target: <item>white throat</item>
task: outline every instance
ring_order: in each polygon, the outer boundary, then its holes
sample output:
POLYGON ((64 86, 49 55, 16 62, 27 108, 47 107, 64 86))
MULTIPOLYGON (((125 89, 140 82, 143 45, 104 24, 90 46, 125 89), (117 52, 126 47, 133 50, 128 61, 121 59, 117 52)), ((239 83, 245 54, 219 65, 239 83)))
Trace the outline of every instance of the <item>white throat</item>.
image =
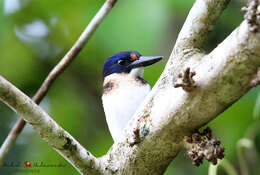
POLYGON ((106 77, 103 84, 104 90, 102 97, 102 101, 107 122, 109 129, 114 141, 117 142, 120 140, 122 131, 125 127, 127 123, 131 118, 150 90, 150 87, 148 83, 137 77, 141 77, 143 74, 143 67, 134 69, 128 74, 123 73, 119 74, 112 74, 106 77))
POLYGON ((144 67, 138 67, 140 68, 135 68, 130 71, 129 75, 136 77, 143 77, 144 69, 144 67))

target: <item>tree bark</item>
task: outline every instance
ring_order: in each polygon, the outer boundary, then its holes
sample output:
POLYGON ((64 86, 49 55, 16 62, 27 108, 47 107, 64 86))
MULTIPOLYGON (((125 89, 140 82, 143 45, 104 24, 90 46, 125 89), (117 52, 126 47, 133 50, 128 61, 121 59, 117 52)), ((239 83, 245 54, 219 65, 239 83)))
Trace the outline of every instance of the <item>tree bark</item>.
MULTIPOLYGON (((211 29, 215 22, 217 17, 227 4, 229 0, 197 0, 192 8, 190 13, 178 38, 175 46, 165 69, 154 87, 135 114, 124 131, 124 139, 119 143, 115 143, 106 155, 100 159, 103 161, 108 162, 108 166, 112 171, 116 169, 116 174, 163 174, 169 164, 179 152, 182 147, 182 143, 184 135, 190 135, 191 132, 203 126, 216 117, 225 110, 247 92, 251 87, 250 83, 260 65, 260 33, 252 31, 252 25, 247 19, 236 29, 220 44, 209 54, 202 53, 201 48, 207 37, 207 32, 211 29), (186 71, 187 67, 196 72, 194 79, 196 86, 190 93, 181 88, 174 88, 174 84, 180 79, 179 74, 186 71), (134 131, 138 128, 143 131, 144 138, 142 142, 137 144, 133 147, 129 146, 135 139, 134 131)), ((254 23, 259 27, 257 19, 254 23)), ((138 133, 142 136, 142 132, 138 133)))
POLYGON ((207 34, 211 30, 219 16, 230 0, 197 0, 190 12, 177 40, 165 69, 153 88, 128 124, 123 133, 124 137, 117 143, 112 146, 106 155, 97 159, 82 147, 65 131, 58 126, 51 118, 27 97, 5 80, 4 78, 0 77, 0 99, 9 105, 18 113, 24 117, 42 137, 46 141, 84 174, 88 173, 95 174, 141 174, 139 175, 163 174, 170 163, 176 156, 183 146, 183 138, 212 120, 225 110, 247 92, 251 87, 251 81, 256 76, 260 61, 260 33, 258 32, 260 20, 259 11, 260 8, 258 0, 252 1, 246 11, 245 20, 220 44, 209 54, 203 53, 202 48, 207 38, 207 34))
MULTIPOLYGON (((110 11, 117 1, 118 0, 107 0, 87 26, 86 28, 78 39, 72 47, 67 53, 60 61, 52 70, 46 78, 37 92, 32 98, 35 103, 38 104, 40 103, 42 99, 43 99, 54 82, 65 70, 72 62, 80 52, 92 35, 102 21, 110 11)), ((21 116, 16 122, 2 145, 0 149, 0 167, 3 163, 3 161, 10 150, 14 144, 17 138, 22 131, 26 123, 21 116)))

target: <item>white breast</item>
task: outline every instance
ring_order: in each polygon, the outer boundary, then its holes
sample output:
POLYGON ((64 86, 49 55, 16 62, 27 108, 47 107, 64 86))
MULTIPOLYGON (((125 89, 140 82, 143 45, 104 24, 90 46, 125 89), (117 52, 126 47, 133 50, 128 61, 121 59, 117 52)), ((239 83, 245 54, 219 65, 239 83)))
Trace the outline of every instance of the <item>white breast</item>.
POLYGON ((144 84, 141 80, 137 81, 138 79, 135 77, 125 74, 123 75, 113 74, 105 78, 104 84, 110 82, 111 88, 107 93, 105 91, 102 97, 102 100, 107 123, 111 134, 115 142, 119 140, 122 131, 126 125, 129 120, 133 115, 150 90, 150 86, 146 83, 144 84))

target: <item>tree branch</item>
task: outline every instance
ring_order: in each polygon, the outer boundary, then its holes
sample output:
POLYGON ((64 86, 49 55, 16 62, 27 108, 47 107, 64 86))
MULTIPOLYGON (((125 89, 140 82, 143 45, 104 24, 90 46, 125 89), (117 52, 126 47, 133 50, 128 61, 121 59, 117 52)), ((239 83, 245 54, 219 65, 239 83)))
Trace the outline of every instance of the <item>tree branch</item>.
MULTIPOLYGON (((118 0, 107 0, 88 25, 74 45, 72 47, 56 66, 55 66, 44 81, 43 83, 37 92, 32 99, 38 105, 47 93, 53 83, 56 79, 70 64, 76 57, 92 35, 104 18, 115 4, 118 0)), ((3 144, 0 149, 0 167, 2 164, 4 159, 8 153, 15 142, 19 134, 20 134, 24 127, 26 123, 21 116, 17 121, 5 140, 3 144)))
POLYGON ((175 54, 179 53, 183 53, 186 54, 191 52, 192 53, 201 52, 200 50, 204 43, 207 39, 208 35, 209 32, 213 30, 215 24, 218 18, 226 7, 230 1, 231 0, 196 0, 180 32, 177 40, 175 45, 175 49, 174 50, 175 54))
POLYGON ((99 162, 90 152, 86 150, 67 132, 62 128, 44 111, 28 97, 1 76, 0 77, 0 99, 26 120, 40 136, 60 154, 74 166, 80 173, 84 174, 88 173, 93 174, 98 174, 101 166, 99 162))
MULTIPOLYGON (((128 124, 124 131, 124 136, 119 143, 115 143, 106 155, 102 157, 102 161, 107 162, 110 171, 117 170, 115 174, 153 174, 162 174, 183 146, 181 145, 184 136, 189 135, 195 130, 203 126, 213 119, 231 105, 243 95, 251 88, 250 83, 260 65, 260 33, 250 30, 251 24, 246 20, 233 32, 215 49, 208 55, 195 54, 187 56, 188 59, 184 59, 181 56, 186 54, 185 49, 187 45, 178 45, 175 47, 181 47, 178 53, 174 50, 163 73, 151 91, 128 124), (197 73, 193 78, 197 87, 190 92, 185 91, 181 88, 174 88, 174 83, 179 79, 178 75, 188 68, 197 73), (139 143, 133 146, 128 143, 133 143, 135 136, 134 131, 141 128, 144 132, 139 134, 143 134, 145 138, 139 143)), ((207 19, 207 15, 214 13, 218 5, 215 9, 211 8, 210 13, 197 13, 203 15, 199 18, 207 19)), ((187 20, 185 26, 191 26, 195 23, 192 20, 187 20), (193 24, 186 24, 189 22, 193 24)), ((182 31, 187 31, 187 34, 183 33, 181 36, 189 36, 190 30, 183 29, 182 31)), ((207 29, 211 23, 204 23, 207 29)), ((199 46, 195 42, 192 48, 199 46)), ((203 2, 210 2, 206 0, 203 2)), ((195 22, 200 23, 200 21, 195 22)))
MULTIPOLYGON (((195 52, 197 54, 187 54, 187 49, 202 47, 207 36, 200 37, 197 32, 198 30, 203 36, 203 31, 206 32, 211 28, 218 15, 210 17, 216 11, 220 14, 228 1, 222 0, 197 0, 195 6, 199 3, 204 3, 205 8, 193 7, 191 11, 196 10, 197 13, 191 12, 188 17, 183 29, 180 35, 164 71, 155 85, 124 130, 122 139, 113 145, 106 155, 98 159, 93 158, 93 156, 87 157, 84 165, 75 163, 76 167, 89 167, 92 159, 94 169, 92 173, 113 174, 162 174, 183 146, 183 141, 185 136, 189 136, 194 130, 203 126, 213 119, 231 105, 243 95, 251 88, 251 81, 255 76, 260 65, 260 35, 259 31, 260 17, 258 0, 254 0, 254 4, 248 8, 248 12, 247 17, 238 28, 233 31, 227 38, 210 53, 206 55, 195 52), (181 78, 185 86, 176 86, 176 82, 181 78), (194 39, 201 40, 197 42, 190 42, 194 39), (203 20, 195 20, 195 15, 197 19, 205 19, 203 20), (215 3, 215 9, 211 4, 215 3), (178 76, 184 72, 184 76, 178 76), (187 90, 187 86, 193 88, 187 90), (255 18, 250 18, 251 14, 255 18), (135 142, 137 138, 139 142, 135 142)), ((57 146, 64 149, 56 149, 66 157, 66 150, 68 141, 52 130, 47 127, 56 126, 51 118, 20 92, 15 94, 18 90, 13 87, 1 77, 0 79, 0 98, 28 120, 46 141, 54 140, 58 139, 57 146), (37 123, 44 123, 38 127, 37 123), (46 124, 51 121, 51 126, 46 124), (42 117, 34 117, 38 115, 42 117)), ((74 139, 63 130, 64 135, 70 139, 74 139)), ((72 160, 80 160, 80 155, 76 154, 78 157, 72 160)), ((69 150, 73 150, 74 147, 69 146, 69 150)), ((92 171, 91 167, 86 170, 92 171)), ((70 143, 78 143, 74 141, 70 143)))

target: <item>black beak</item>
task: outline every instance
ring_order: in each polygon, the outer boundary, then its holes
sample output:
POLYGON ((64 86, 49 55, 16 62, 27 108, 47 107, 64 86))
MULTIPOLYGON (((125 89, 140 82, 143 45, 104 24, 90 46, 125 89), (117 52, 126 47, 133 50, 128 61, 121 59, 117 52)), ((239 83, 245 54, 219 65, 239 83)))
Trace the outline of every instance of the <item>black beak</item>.
POLYGON ((132 68, 143 67, 151 65, 159 61, 164 57, 160 56, 142 56, 140 57, 139 58, 139 59, 134 61, 131 63, 130 63, 129 67, 132 68))

